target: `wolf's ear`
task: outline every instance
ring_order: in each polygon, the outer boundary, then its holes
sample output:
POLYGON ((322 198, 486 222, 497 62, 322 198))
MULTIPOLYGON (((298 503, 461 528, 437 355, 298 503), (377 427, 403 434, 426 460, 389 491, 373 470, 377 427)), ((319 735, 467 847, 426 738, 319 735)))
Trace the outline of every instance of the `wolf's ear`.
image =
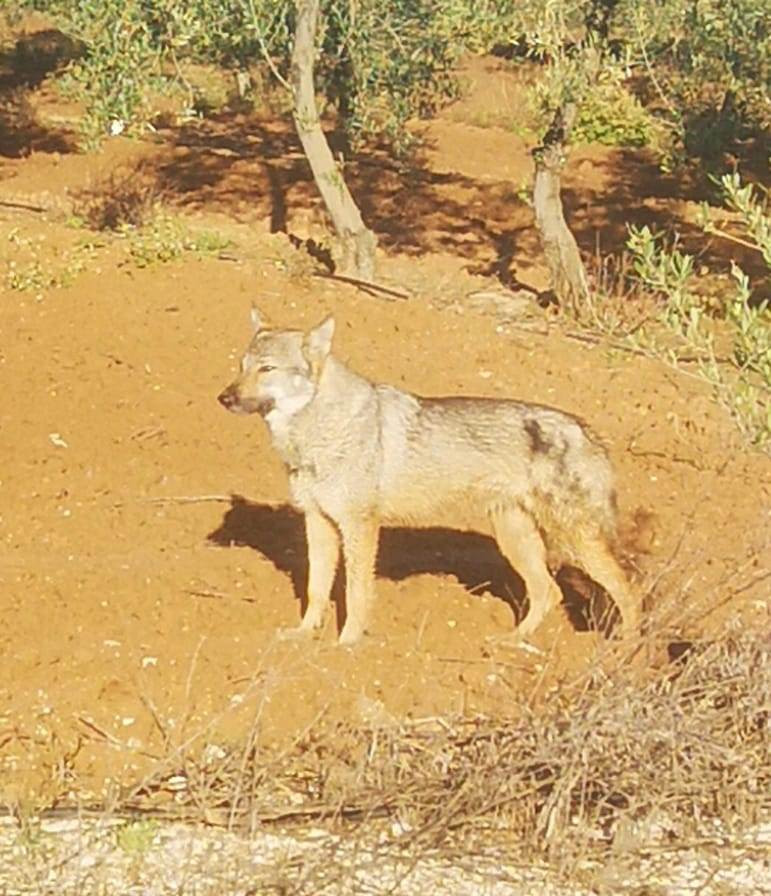
POLYGON ((318 378, 325 361, 330 353, 335 325, 333 316, 328 316, 320 325, 309 331, 305 338, 305 353, 311 365, 314 378, 318 378))
POLYGON ((260 332, 264 325, 264 321, 262 315, 257 306, 253 304, 250 310, 250 319, 254 333, 260 332))

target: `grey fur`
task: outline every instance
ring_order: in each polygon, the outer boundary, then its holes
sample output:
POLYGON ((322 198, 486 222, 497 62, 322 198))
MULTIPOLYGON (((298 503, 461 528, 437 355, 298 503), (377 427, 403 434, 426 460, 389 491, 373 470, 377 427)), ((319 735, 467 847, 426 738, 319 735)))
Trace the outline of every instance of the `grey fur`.
POLYGON ((255 333, 243 360, 241 374, 218 398, 233 413, 262 413, 288 471, 292 503, 305 514, 310 566, 308 604, 299 632, 311 632, 321 626, 342 544, 347 574, 347 615, 340 642, 355 643, 365 630, 374 591, 374 565, 380 524, 439 525, 493 532, 502 551, 525 581, 531 609, 517 630, 522 637, 532 634, 561 595, 546 566, 566 559, 581 567, 610 593, 620 609, 625 633, 633 633, 639 626, 639 605, 610 549, 617 523, 613 475, 606 451, 578 419, 554 408, 518 401, 473 397, 423 398, 386 385, 372 384, 330 354, 334 324, 331 317, 307 334, 294 330, 265 330, 257 312, 255 333))

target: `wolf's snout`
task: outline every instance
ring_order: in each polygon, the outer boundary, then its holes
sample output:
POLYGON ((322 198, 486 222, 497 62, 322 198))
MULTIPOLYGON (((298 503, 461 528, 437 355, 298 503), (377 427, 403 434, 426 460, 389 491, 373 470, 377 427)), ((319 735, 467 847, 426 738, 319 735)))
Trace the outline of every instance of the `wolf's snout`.
POLYGON ((237 397, 230 387, 224 390, 218 395, 217 399, 220 404, 230 411, 237 402, 237 397))

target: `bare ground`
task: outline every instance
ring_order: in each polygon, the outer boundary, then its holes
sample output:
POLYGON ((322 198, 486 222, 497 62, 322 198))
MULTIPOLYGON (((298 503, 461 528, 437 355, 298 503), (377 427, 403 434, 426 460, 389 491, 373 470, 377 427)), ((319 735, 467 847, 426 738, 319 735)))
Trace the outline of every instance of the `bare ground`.
MULTIPOLYGON (((378 156, 351 164, 352 186, 380 240, 382 278, 411 292, 407 301, 392 301, 316 275, 283 233, 323 240, 320 212, 304 162, 286 126, 274 120, 224 112, 214 120, 160 132, 154 143, 112 139, 101 154, 78 154, 45 84, 0 143, 0 256, 29 272, 24 291, 6 282, 0 297, 0 613, 0 800, 39 808, 75 792, 83 800, 130 787, 176 750, 235 742, 256 730, 260 745, 280 755, 317 722, 425 718, 458 713, 506 716, 514 694, 546 700, 596 663, 608 644, 570 604, 554 613, 535 642, 542 653, 511 651, 494 640, 511 629, 520 586, 487 537, 444 530, 383 532, 379 562, 379 599, 370 640, 352 652, 335 647, 335 615, 321 638, 307 646, 280 642, 275 631, 297 621, 305 567, 301 521, 286 505, 286 479, 260 422, 227 416, 215 401, 248 337, 247 308, 255 300, 276 324, 310 326, 332 311, 338 320, 336 352, 365 376, 429 395, 461 393, 513 397, 556 405, 587 419, 606 441, 617 469, 624 527, 650 514, 647 551, 628 560, 651 593, 647 612, 658 621, 646 657, 652 665, 665 662, 680 640, 714 636, 735 624, 768 629, 769 518, 771 475, 768 458, 745 448, 728 414, 714 402, 704 382, 652 360, 580 338, 532 302, 502 308, 478 291, 546 285, 528 208, 516 192, 531 170, 524 142, 510 130, 472 125, 456 108, 427 128, 424 159, 405 173, 378 156), (126 251, 127 241, 67 226, 67 217, 115 171, 155 193, 192 228, 215 231, 233 243, 221 252, 139 267, 126 251)), ((566 204, 583 249, 619 249, 627 220, 678 224, 688 236, 696 192, 661 177, 645 154, 589 148, 575 152, 566 175, 566 204)), ((721 246, 707 246, 704 251, 719 262, 721 246)))

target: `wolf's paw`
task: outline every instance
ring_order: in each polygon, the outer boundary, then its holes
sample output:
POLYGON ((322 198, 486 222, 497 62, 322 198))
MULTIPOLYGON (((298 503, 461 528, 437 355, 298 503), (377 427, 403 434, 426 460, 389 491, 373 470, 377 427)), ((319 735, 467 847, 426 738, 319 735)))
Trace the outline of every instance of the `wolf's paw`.
POLYGON ((350 626, 346 623, 341 632, 338 641, 338 646, 351 647, 361 644, 366 633, 362 628, 358 627, 350 626))

